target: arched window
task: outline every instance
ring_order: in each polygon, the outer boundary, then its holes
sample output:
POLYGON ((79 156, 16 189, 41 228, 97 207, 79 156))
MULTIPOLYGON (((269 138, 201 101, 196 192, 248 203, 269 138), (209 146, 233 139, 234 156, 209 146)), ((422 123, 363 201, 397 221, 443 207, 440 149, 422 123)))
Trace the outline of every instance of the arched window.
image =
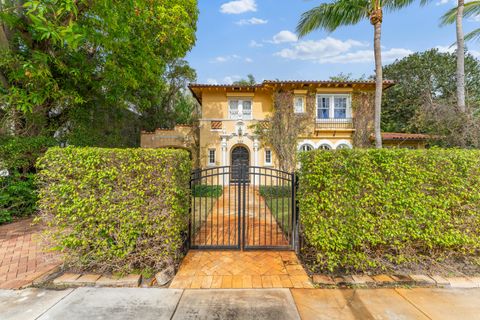
POLYGON ((339 144, 336 149, 351 149, 351 146, 347 144, 343 143, 341 144, 339 144))
POLYGON ((331 150, 332 148, 331 146, 325 143, 321 144, 318 148, 320 150, 331 150))
POLYGON ((314 149, 314 147, 312 145, 308 144, 304 144, 300 146, 299 150, 302 151, 310 151, 314 149))

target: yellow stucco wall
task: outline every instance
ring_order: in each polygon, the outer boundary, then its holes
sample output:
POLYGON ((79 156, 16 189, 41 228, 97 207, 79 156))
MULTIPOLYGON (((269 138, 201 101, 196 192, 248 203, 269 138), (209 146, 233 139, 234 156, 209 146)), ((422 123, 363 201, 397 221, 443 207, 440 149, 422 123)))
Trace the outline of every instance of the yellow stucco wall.
MULTIPOLYGON (((265 161, 265 148, 260 140, 256 144, 251 126, 259 121, 264 120, 273 113, 273 95, 271 90, 258 89, 253 92, 233 92, 220 88, 204 89, 201 94, 202 107, 201 117, 199 123, 200 143, 199 147, 200 153, 200 163, 202 167, 227 165, 231 165, 231 152, 235 146, 242 145, 250 151, 250 165, 269 166, 265 161), (244 129, 247 137, 231 136, 236 130, 237 120, 229 120, 229 99, 252 99, 252 106, 253 120, 242 120, 244 129), (215 149, 216 159, 215 164, 209 164, 209 149, 215 149), (211 121, 222 121, 222 129, 211 130, 211 121), (226 148, 226 152, 222 151, 222 140, 225 136, 223 143, 226 148), (257 148, 256 157, 255 161, 255 149, 257 148)), ((325 129, 315 131, 316 94, 350 94, 353 99, 353 88, 310 88, 310 90, 295 90, 295 94, 305 96, 307 104, 310 104, 308 124, 305 133, 298 137, 298 147, 306 143, 316 148, 323 144, 327 144, 330 148, 334 149, 341 144, 345 144, 351 147, 353 144, 352 140, 353 128, 331 130, 325 129)), ((272 167, 278 167, 277 160, 272 151, 272 167)))

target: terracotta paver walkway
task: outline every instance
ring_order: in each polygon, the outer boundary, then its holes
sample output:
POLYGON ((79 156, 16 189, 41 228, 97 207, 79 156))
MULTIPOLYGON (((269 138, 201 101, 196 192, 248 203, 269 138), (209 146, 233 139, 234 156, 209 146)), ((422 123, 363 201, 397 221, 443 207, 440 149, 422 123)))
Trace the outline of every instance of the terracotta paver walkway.
MULTIPOLYGON (((202 246, 234 246, 238 245, 239 220, 238 217, 238 188, 234 185, 224 187, 222 196, 213 204, 211 211, 206 217, 202 215, 200 228, 193 227, 198 230, 193 239, 193 245, 202 246)), ((285 247, 290 244, 276 220, 273 216, 264 199, 259 193, 258 188, 253 186, 248 186, 245 195, 246 210, 245 211, 245 222, 241 221, 241 229, 245 224, 245 246, 255 247, 256 246, 266 246, 285 247)), ((289 204, 285 203, 285 207, 289 204)))
POLYGON ((27 219, 17 222, 0 226, 0 289, 17 289, 29 285, 34 280, 40 277, 54 269, 61 263, 58 255, 44 252, 43 248, 39 240, 39 234, 42 228, 38 225, 32 226, 32 219, 27 219))
POLYGON ((309 278, 300 264, 294 252, 286 251, 203 251, 191 250, 185 258, 177 274, 171 284, 170 288, 284 288, 312 288, 309 278))

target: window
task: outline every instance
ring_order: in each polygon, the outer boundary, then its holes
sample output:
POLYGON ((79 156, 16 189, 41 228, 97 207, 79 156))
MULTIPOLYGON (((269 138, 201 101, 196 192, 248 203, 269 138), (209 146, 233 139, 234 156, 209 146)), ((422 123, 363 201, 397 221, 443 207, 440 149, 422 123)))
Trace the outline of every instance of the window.
POLYGON ((314 147, 312 145, 308 144, 304 144, 300 146, 299 150, 302 151, 310 151, 314 149, 314 147))
POLYGON ((326 119, 330 118, 329 114, 330 114, 330 97, 318 96, 317 103, 318 104, 317 109, 317 118, 320 119, 326 119))
POLYGON ((295 96, 294 101, 294 112, 297 113, 304 113, 305 111, 304 105, 305 103, 305 98, 302 96, 295 96))
POLYGON ((351 147, 347 144, 343 143, 339 145, 338 145, 336 149, 351 149, 351 147))
POLYGON ((337 119, 346 119, 347 117, 347 98, 345 97, 334 97, 334 118, 337 119))
POLYGON ((331 146, 325 143, 321 144, 318 148, 320 150, 330 150, 332 149, 331 146))
POLYGON ((208 160, 208 164, 211 165, 215 165, 216 161, 215 156, 216 150, 214 149, 209 149, 208 160))
POLYGON ((234 120, 241 119, 245 119, 247 120, 252 119, 252 101, 250 100, 229 100, 229 118, 234 120))
POLYGON ((317 95, 317 120, 328 119, 346 119, 350 117, 350 95, 340 95, 336 94, 330 95, 323 95, 317 95))
POLYGON ((271 165, 272 163, 272 155, 271 150, 267 149, 265 151, 265 165, 271 165))

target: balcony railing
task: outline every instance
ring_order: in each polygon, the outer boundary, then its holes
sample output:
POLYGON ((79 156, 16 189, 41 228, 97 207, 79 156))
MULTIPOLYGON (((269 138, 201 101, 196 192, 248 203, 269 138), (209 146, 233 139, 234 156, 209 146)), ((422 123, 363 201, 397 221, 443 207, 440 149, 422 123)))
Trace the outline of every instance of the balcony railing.
POLYGON ((315 126, 315 130, 349 130, 354 129, 354 119, 352 118, 345 118, 341 119, 316 119, 315 126))

